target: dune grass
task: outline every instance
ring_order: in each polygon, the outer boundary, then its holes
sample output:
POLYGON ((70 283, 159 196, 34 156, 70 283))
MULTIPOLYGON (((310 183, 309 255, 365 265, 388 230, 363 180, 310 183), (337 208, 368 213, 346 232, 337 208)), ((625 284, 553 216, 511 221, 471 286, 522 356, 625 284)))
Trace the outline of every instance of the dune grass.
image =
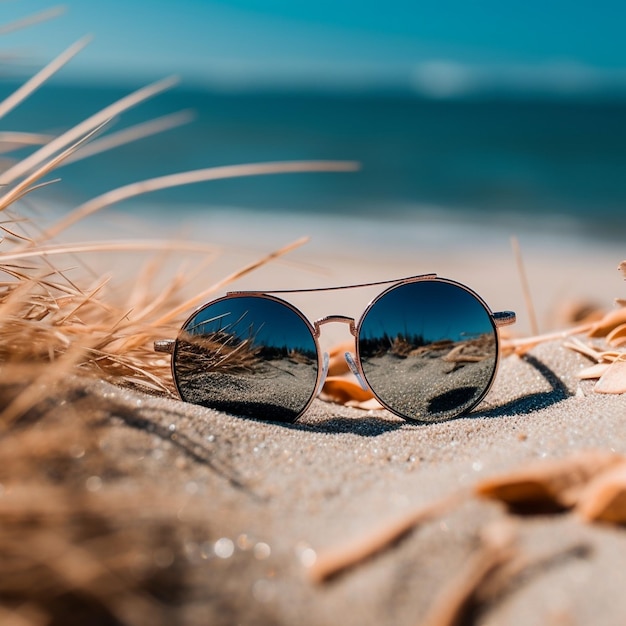
MULTIPOLYGON (((168 360, 153 351, 153 340, 175 337, 182 321, 194 307, 231 282, 303 244, 300 239, 245 266, 191 297, 183 295, 189 272, 175 272, 165 285, 158 278, 164 263, 176 255, 194 255, 196 267, 202 268, 218 259, 219 246, 187 241, 133 240, 106 241, 96 240, 69 243, 58 238, 67 228, 114 203, 159 189, 229 177, 313 171, 350 171, 357 166, 346 162, 299 162, 250 164, 177 173, 115 189, 70 211, 57 223, 27 219, 25 209, 58 180, 55 173, 65 164, 189 122, 194 116, 187 110, 112 133, 114 122, 127 110, 177 84, 170 77, 137 90, 56 136, 29 132, 0 132, 0 151, 4 158, 0 179, 0 507, 0 622, 3 626, 53 624, 169 624, 182 587, 177 557, 183 548, 177 535, 176 495, 151 490, 141 478, 141 464, 129 470, 124 459, 102 450, 99 443, 108 420, 84 391, 90 380, 104 380, 154 393, 171 394, 172 386, 168 360), (130 289, 121 294, 111 287, 112 278, 89 270, 92 256, 154 252, 147 264, 139 264, 130 289), (139 488, 130 500, 126 492, 98 489, 102 477, 127 475, 136 472, 139 488), (13 153, 31 147, 28 156, 15 160, 13 153)), ((0 121, 88 44, 86 39, 75 43, 0 103, 0 121)), ((60 14, 59 8, 5 27, 4 33, 60 14)))

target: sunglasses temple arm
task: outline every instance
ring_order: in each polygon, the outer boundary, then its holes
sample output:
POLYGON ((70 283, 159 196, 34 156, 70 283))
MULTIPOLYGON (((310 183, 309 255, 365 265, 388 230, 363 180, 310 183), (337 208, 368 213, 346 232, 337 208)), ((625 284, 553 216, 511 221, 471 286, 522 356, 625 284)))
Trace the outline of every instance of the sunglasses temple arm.
POLYGON ((173 354, 175 341, 173 340, 158 340, 153 343, 153 348, 155 352, 159 352, 173 354))
POLYGON ((500 312, 494 312, 493 317, 496 327, 508 326, 514 324, 516 321, 516 314, 511 311, 502 311, 500 312))

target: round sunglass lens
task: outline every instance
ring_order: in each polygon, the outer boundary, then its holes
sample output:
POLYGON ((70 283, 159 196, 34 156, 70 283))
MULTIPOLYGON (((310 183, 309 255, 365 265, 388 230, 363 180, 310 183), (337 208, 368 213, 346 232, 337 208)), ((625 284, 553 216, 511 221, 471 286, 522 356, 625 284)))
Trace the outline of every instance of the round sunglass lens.
POLYGON ((280 300, 263 296, 234 296, 215 301, 200 309, 183 327, 177 339, 173 357, 175 381, 182 399, 189 402, 243 416, 272 421, 292 422, 306 409, 315 391, 318 371, 317 347, 310 326, 295 310, 280 300))
POLYGON ((373 392, 386 407, 405 418, 427 422, 449 419, 468 411, 482 399, 491 385, 497 364, 497 339, 495 326, 488 310, 478 297, 462 286, 443 280, 429 280, 402 284, 385 292, 370 305, 359 325, 358 350, 364 375, 373 392))

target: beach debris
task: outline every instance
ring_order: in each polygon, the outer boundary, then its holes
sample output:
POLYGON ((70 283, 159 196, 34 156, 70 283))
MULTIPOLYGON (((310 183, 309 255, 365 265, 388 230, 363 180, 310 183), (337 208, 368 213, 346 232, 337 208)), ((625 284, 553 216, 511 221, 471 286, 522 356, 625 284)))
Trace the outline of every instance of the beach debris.
POLYGON ((588 322, 564 330, 560 330, 539 335, 534 335, 529 337, 517 338, 508 337, 499 332, 501 343, 501 351, 504 357, 514 354, 518 356, 523 356, 538 345, 552 341, 566 340, 572 337, 585 334, 594 326, 595 322, 588 322))
POLYGON ((460 569, 444 587, 436 597, 425 618, 420 621, 420 626, 456 626, 477 622, 476 615, 507 594, 517 590, 521 581, 527 581, 530 576, 540 574, 573 558, 587 558, 592 549, 589 544, 580 542, 530 555, 523 552, 518 545, 519 523, 509 517, 489 523, 479 537, 479 546, 460 569))
POLYGON ((539 335, 539 328, 533 300, 531 294, 529 284, 527 277, 522 253, 518 238, 512 235, 510 241, 517 268, 520 284, 524 298, 527 313, 533 335, 539 335))
POLYGON ((596 379, 600 378, 610 367, 611 363, 597 363, 582 370, 577 373, 577 377, 581 380, 596 379))
POLYGON ((508 474, 482 481, 475 486, 475 494, 503 502, 512 510, 527 513, 541 513, 551 510, 572 510, 587 522, 600 521, 618 524, 626 524, 626 457, 613 452, 593 450, 575 453, 563 459, 542 461, 508 474))
POLYGON ((593 478, 606 470, 626 461, 623 457, 615 453, 596 450, 589 450, 576 453, 562 459, 541 461, 502 475, 480 481, 475 487, 475 493, 480 496, 502 502, 512 510, 523 512, 544 512, 568 509, 576 505, 582 491, 593 478))
POLYGON ((355 382, 339 376, 329 376, 325 381, 320 398, 325 401, 341 404, 355 408, 359 408, 368 410, 373 409, 383 409, 382 405, 380 404, 369 390, 363 390, 361 386, 355 382))
POLYGON ((607 369, 601 375, 594 387, 594 391, 598 393, 611 394, 621 394, 626 393, 626 353, 625 353, 608 365, 607 369))
POLYGON ((616 300, 619 307, 606 313, 597 320, 595 314, 588 314, 583 323, 568 329, 524 338, 508 338, 501 335, 502 353, 506 356, 513 354, 522 356, 536 346, 546 342, 562 340, 564 346, 581 354, 594 361, 595 365, 580 370, 577 375, 580 380, 598 380, 593 390, 598 393, 613 394, 626 393, 626 331, 626 300, 616 300), (580 338, 585 336, 590 339, 585 342, 580 338))
POLYGON ((355 346, 354 340, 348 340, 332 347, 329 351, 329 361, 328 374, 319 397, 321 400, 364 410, 375 410, 383 408, 373 395, 371 391, 363 389, 357 382, 350 370, 345 357, 345 352, 354 352, 355 346))
POLYGON ((626 461, 602 473, 589 483, 588 487, 581 493, 576 509, 578 514, 586 521, 601 521, 620 524, 626 524, 626 461))
POLYGON ((601 320, 600 320, 592 324, 590 329, 587 333, 589 337, 598 338, 603 337, 607 337, 611 331, 622 325, 626 324, 626 307, 621 307, 608 312, 601 320))
POLYGON ((616 327, 607 334, 606 340, 609 345, 613 347, 620 347, 626 344, 626 322, 616 327))
POLYGON ((345 571, 393 545, 418 525, 429 521, 444 514, 464 501, 469 494, 465 491, 460 491, 444 497, 432 503, 420 506, 377 528, 362 535, 358 535, 344 544, 317 553, 316 559, 312 559, 307 572, 309 579, 316 584, 326 582, 345 571))
MULTIPOLYGON (((304 563, 309 580, 316 584, 325 583, 394 545, 417 526, 444 515, 462 504, 472 495, 504 503, 511 513, 540 514, 573 510, 583 521, 626 524, 626 456, 603 450, 584 450, 561 459, 541 461, 505 474, 479 481, 471 491, 460 490, 432 503, 414 509, 364 534, 353 538, 341 545, 318 552, 310 548, 312 557, 304 563)), ((497 596, 522 572, 565 557, 587 555, 589 546, 579 544, 538 559, 530 560, 520 553, 516 545, 517 523, 514 518, 506 517, 488 525, 480 535, 480 545, 461 571, 437 597, 421 626, 450 626, 460 623, 466 610, 497 596)))
POLYGON ((465 613, 474 605, 480 603, 479 598, 484 587, 491 586, 491 582, 497 573, 510 563, 519 553, 516 547, 516 525, 510 520, 498 520, 488 525, 481 534, 479 547, 469 558, 460 570, 436 597, 425 618, 420 622, 420 626, 454 626, 460 624, 465 613))
POLYGON ((592 325, 587 334, 592 339, 604 338, 604 342, 610 349, 600 349, 590 342, 586 343, 575 337, 569 339, 564 346, 580 353, 597 363, 593 366, 583 369, 576 374, 580 380, 597 380, 593 389, 595 393, 614 394, 621 394, 626 393, 626 352, 622 351, 626 344, 626 305, 606 314, 603 319, 592 325))

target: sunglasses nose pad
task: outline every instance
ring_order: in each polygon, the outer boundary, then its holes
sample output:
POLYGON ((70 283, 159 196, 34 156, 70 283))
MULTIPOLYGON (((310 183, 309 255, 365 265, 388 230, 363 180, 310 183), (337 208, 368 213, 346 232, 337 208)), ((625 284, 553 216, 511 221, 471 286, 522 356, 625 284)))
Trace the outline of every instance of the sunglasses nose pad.
POLYGON ((327 375, 329 367, 330 358, 328 353, 324 351, 323 356, 322 372, 320 378, 320 382, 315 393, 315 397, 317 397, 321 391, 324 385, 327 375))
POLYGON ((368 391, 369 387, 363 378, 359 370, 356 360, 355 355, 347 351, 344 355, 350 369, 357 379, 361 387, 364 391, 368 391))

